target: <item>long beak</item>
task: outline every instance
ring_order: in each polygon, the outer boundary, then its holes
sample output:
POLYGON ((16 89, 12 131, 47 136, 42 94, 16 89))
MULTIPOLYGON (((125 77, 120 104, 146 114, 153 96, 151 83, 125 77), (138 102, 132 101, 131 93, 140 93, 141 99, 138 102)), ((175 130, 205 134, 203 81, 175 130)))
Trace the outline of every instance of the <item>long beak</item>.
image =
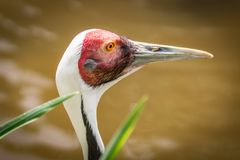
POLYGON ((134 46, 136 50, 134 55, 135 57, 135 59, 132 65, 135 66, 139 66, 143 65, 147 63, 159 61, 168 61, 186 59, 208 59, 213 58, 213 55, 207 52, 195 49, 186 48, 171 46, 165 45, 153 44, 141 42, 133 41, 131 39, 131 41, 134 46))

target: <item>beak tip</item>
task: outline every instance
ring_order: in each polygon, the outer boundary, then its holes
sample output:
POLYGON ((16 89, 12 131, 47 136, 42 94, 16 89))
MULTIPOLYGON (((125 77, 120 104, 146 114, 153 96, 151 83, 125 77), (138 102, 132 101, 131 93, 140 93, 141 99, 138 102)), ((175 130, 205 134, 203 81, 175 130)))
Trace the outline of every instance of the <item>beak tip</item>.
POLYGON ((214 55, 210 53, 206 52, 207 57, 206 55, 206 57, 209 59, 215 58, 214 57, 214 55))
POLYGON ((192 55, 193 57, 198 58, 208 59, 212 59, 214 56, 214 55, 208 52, 200 50, 194 50, 197 52, 193 52, 192 55))

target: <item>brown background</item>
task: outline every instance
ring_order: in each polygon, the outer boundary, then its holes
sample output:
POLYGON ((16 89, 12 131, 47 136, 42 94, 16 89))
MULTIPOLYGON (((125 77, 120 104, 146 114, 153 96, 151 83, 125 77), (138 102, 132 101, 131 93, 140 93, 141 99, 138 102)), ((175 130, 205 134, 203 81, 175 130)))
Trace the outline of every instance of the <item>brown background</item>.
MULTIPOLYGON (((2 123, 11 118, 52 98, 57 96, 54 79, 56 67, 61 56, 73 37, 78 33, 89 28, 100 28, 112 31, 130 38, 134 40, 196 48, 211 52, 215 57, 211 60, 200 60, 157 63, 148 65, 143 69, 123 80, 112 88, 103 96, 99 105, 98 114, 99 128, 106 145, 112 135, 131 108, 132 104, 138 100, 142 95, 149 95, 149 100, 137 128, 119 155, 119 159, 139 159, 146 160, 151 159, 188 160, 217 159, 221 160, 240 159, 240 80, 239 76, 240 70, 240 31, 240 9, 238 1, 196 0, 156 0, 102 1, 54 0, 50 1, 32 0, 27 1, 19 0, 0 0, 0 122, 2 123)), ((38 160, 43 159, 47 160, 54 159, 63 160, 67 159, 76 160, 82 158, 80 146, 63 107, 59 107, 40 120, 17 131, 0 141, 0 160, 38 160)))

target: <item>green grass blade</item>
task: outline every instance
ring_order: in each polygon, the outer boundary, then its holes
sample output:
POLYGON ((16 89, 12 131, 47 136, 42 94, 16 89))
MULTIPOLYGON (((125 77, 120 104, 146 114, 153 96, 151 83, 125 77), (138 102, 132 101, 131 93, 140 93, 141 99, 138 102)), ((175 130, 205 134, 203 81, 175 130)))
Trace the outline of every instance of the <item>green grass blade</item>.
POLYGON ((147 97, 143 97, 136 105, 132 111, 122 125, 115 134, 113 138, 112 138, 105 151, 101 157, 100 160, 111 160, 115 159, 115 158, 133 131, 139 118, 140 114, 142 111, 144 107, 146 100, 147 102, 147 97))
POLYGON ((78 92, 74 92, 69 94, 53 99, 35 108, 20 115, 4 124, 0 126, 0 139, 17 129, 30 123, 36 120, 53 109, 57 107, 56 106, 60 104, 66 100, 80 93, 78 92))

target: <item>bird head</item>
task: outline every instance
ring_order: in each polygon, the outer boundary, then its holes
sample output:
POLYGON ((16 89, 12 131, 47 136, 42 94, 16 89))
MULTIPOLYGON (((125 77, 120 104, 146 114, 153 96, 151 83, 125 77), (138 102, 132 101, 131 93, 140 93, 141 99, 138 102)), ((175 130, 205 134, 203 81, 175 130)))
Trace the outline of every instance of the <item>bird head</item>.
MULTIPOLYGON (((211 58, 214 56, 209 53, 204 51, 193 49, 172 46, 155 44, 139 42, 128 39, 127 38, 105 30, 99 29, 92 29, 81 32, 77 35, 70 44, 65 53, 58 67, 65 70, 69 69, 68 73, 78 74, 80 77, 82 85, 80 86, 85 86, 85 88, 94 88, 102 86, 111 82, 116 82, 122 78, 132 73, 146 64, 151 62, 162 61, 166 61, 184 59, 192 59, 211 58)), ((68 79, 74 75, 69 75, 64 77, 68 79)), ((84 87, 81 89, 84 90, 84 87)))

